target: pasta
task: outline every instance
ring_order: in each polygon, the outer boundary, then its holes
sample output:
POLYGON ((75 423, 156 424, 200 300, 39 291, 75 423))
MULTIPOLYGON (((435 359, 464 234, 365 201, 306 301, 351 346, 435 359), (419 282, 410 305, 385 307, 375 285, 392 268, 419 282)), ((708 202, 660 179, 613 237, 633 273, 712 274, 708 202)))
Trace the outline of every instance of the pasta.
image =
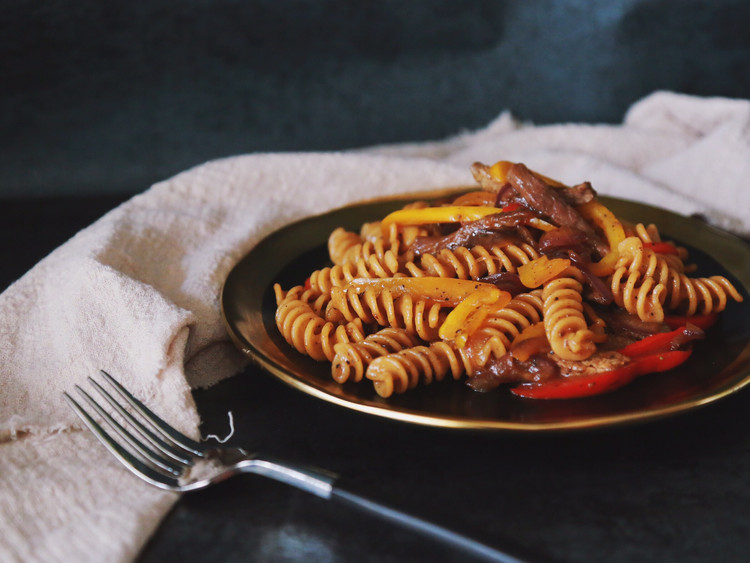
POLYGON ((664 304, 668 299, 667 307, 674 310, 682 307, 687 315, 694 315, 700 310, 703 315, 724 310, 728 296, 737 301, 742 298, 729 280, 722 276, 715 276, 700 278, 692 278, 685 275, 682 263, 673 263, 680 258, 671 254, 672 261, 643 246, 642 239, 631 237, 624 240, 618 248, 621 257, 611 281, 612 290, 618 305, 625 308, 632 314, 636 314, 643 320, 653 320, 661 322, 664 316, 664 304))
POLYGON ((544 284, 543 297, 543 308, 545 332, 551 348, 553 352, 563 359, 579 361, 587 359, 596 351, 595 337, 593 331, 589 329, 583 313, 583 290, 582 275, 579 270, 574 267, 570 267, 558 276, 544 284))
POLYGON ((540 321, 542 317, 543 303, 540 289, 530 292, 517 295, 506 306, 491 313, 486 317, 483 324, 475 332, 468 348, 464 347, 462 356, 466 367, 466 372, 470 374, 485 366, 492 357, 500 358, 508 352, 512 343, 523 331, 533 324, 540 321), (472 356, 468 357, 469 349, 472 356))
POLYGON ((293 345, 297 351, 320 361, 325 360, 332 361, 335 355, 334 348, 335 344, 339 343, 362 340, 364 336, 362 323, 360 319, 353 319, 350 323, 340 324, 327 321, 310 305, 307 300, 298 298, 295 291, 284 297, 277 303, 276 322, 280 331, 289 344, 293 345))
POLYGON ((438 341, 427 346, 420 345, 405 349, 400 352, 379 357, 372 362, 366 372, 366 377, 372 381, 376 392, 383 397, 388 397, 394 393, 402 393, 417 386, 420 381, 425 385, 437 381, 442 381, 446 374, 451 372, 454 379, 459 379, 465 372, 465 368, 453 347, 446 343, 438 341))
POLYGON ((488 248, 481 246, 476 246, 470 249, 463 247, 457 247, 453 249, 441 249, 437 254, 425 254, 420 257, 418 266, 413 262, 406 263, 405 268, 409 275, 416 277, 424 276, 453 277, 464 279, 477 279, 485 275, 492 274, 502 271, 515 272, 518 267, 540 256, 530 244, 518 245, 511 244, 502 249, 499 245, 488 248))
POLYGON ((416 334, 424 340, 434 340, 437 336, 438 330, 446 314, 443 307, 426 299, 416 299, 408 294, 396 297, 390 289, 378 290, 371 287, 360 292, 355 288, 344 288, 336 287, 331 290, 331 300, 327 308, 326 316, 335 320, 342 318, 349 322, 360 320, 364 323, 375 323, 382 327, 403 328, 412 334, 416 334))
POLYGON ((334 346, 335 356, 332 362, 332 377, 339 383, 350 381, 358 382, 362 380, 365 370, 373 359, 400 351, 414 346, 422 341, 415 335, 404 329, 387 327, 367 336, 362 340, 357 342, 339 343, 334 346))
POLYGON ((358 233, 337 227, 327 240, 331 265, 312 272, 304 283, 286 291, 276 284, 276 323, 282 336, 297 351, 319 361, 331 362, 331 377, 342 386, 369 383, 382 399, 442 380, 464 380, 472 388, 483 392, 510 383, 512 392, 520 397, 559 398, 586 396, 611 390, 644 373, 669 370, 688 359, 694 340, 703 338, 703 331, 731 301, 743 301, 742 295, 725 276, 689 277, 688 249, 664 241, 656 225, 624 222, 602 204, 588 182, 569 187, 518 164, 501 161, 491 166, 476 163, 471 170, 480 188, 435 202, 418 201, 361 227, 358 233))

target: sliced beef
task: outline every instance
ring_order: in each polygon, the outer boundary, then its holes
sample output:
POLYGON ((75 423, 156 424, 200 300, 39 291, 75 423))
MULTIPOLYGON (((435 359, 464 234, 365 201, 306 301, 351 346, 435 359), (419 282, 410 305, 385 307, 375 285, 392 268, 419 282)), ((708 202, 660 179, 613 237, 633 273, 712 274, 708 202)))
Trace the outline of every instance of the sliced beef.
POLYGON ((589 182, 584 182, 571 187, 557 190, 557 191, 565 200, 565 201, 571 205, 581 205, 590 202, 596 198, 597 194, 589 182))
POLYGON ((509 244, 520 244, 524 242, 516 232, 516 228, 523 225, 536 215, 524 207, 510 212, 490 215, 478 220, 466 223, 450 234, 443 236, 417 238, 412 245, 412 249, 415 255, 434 254, 445 248, 451 249, 461 246, 470 248, 479 244, 490 247, 494 245, 505 246, 509 244))
POLYGON ((605 322, 607 327, 610 332, 621 336, 639 340, 647 336, 669 330, 668 326, 662 323, 640 320, 637 315, 632 315, 623 309, 615 308, 597 307, 596 312, 605 322))
POLYGON ((585 233, 598 252, 603 255, 608 252, 608 246, 580 214, 558 194, 559 190, 551 187, 533 173, 524 164, 513 164, 508 171, 508 181, 525 201, 528 207, 546 217, 559 226, 572 227, 585 233))
MULTIPOLYGON (((484 164, 479 162, 474 162, 471 167, 471 172, 475 180, 484 190, 497 193, 499 198, 503 202, 512 201, 515 190, 510 183, 501 181, 493 177, 490 173, 490 166, 484 164)), ((556 191, 558 196, 571 205, 580 205, 592 201, 598 195, 589 182, 584 182, 574 186, 561 188, 550 187, 556 191)), ((537 177, 540 181, 544 181, 537 177)))
POLYGON ((565 360, 555 355, 549 355, 559 367, 561 376, 566 377, 593 375, 616 369, 623 366, 631 360, 628 357, 616 351, 598 351, 587 359, 579 361, 565 360))
POLYGON ((499 358, 492 358, 480 369, 467 379, 467 385, 475 391, 485 392, 493 389, 504 383, 529 382, 542 382, 559 376, 560 370, 556 363, 546 354, 537 354, 524 361, 519 361, 510 354, 506 354, 499 358))
POLYGON ((528 288, 522 284, 519 275, 513 272, 501 271, 481 277, 476 281, 493 284, 498 288, 509 293, 514 296, 519 294, 528 292, 528 288))

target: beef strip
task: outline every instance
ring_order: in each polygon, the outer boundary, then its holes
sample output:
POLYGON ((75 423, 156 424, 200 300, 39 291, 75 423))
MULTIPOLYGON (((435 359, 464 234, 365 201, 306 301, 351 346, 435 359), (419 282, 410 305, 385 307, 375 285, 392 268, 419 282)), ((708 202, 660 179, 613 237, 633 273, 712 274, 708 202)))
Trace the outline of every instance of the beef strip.
POLYGON ((597 194, 589 182, 584 182, 568 188, 557 190, 557 193, 561 195, 565 200, 565 201, 571 205, 581 205, 589 202, 595 199, 597 194))
POLYGON ((507 213, 500 213, 486 216, 481 219, 464 224, 455 231, 445 236, 429 237, 418 237, 411 246, 416 257, 425 254, 434 254, 444 248, 452 249, 461 246, 470 247, 481 244, 489 247, 495 245, 506 246, 510 244, 522 244, 523 242, 515 232, 516 227, 523 225, 536 215, 524 207, 507 213))
POLYGON ((492 357, 488 362, 469 377, 466 382, 469 387, 476 391, 485 392, 495 388, 504 383, 532 382, 536 383, 545 381, 559 376, 559 369, 554 361, 547 354, 537 354, 522 362, 518 360, 509 353, 499 358, 492 357))
POLYGON ((605 255, 609 251, 608 246, 580 214, 557 193, 563 190, 557 190, 551 187, 534 174, 524 164, 513 164, 508 171, 508 181, 524 199, 527 206, 545 216, 558 226, 572 227, 583 231, 601 255, 605 255))
POLYGON ((578 361, 569 360, 565 360, 555 355, 550 355, 550 358, 554 360, 559 367, 561 376, 566 377, 593 375, 616 369, 628 363, 630 359, 617 351, 598 351, 587 359, 578 361))
MULTIPOLYGON (((474 162, 471 167, 471 172, 474 178, 483 190, 497 193, 503 202, 508 202, 514 200, 513 196, 515 191, 509 183, 501 181, 493 177, 490 173, 490 166, 484 164, 479 162, 474 162)), ((551 189, 554 189, 557 195, 570 205, 580 205, 592 201, 598 195, 589 182, 584 182, 571 187, 557 188, 550 186, 551 189)), ((543 180, 535 175, 541 182, 543 180)))
POLYGON ((467 385, 476 391, 485 392, 493 389, 504 383, 539 383, 560 377, 573 377, 591 375, 608 371, 618 368, 628 363, 631 359, 616 351, 599 351, 586 360, 580 361, 574 361, 564 360, 553 354, 535 354, 525 361, 520 361, 508 353, 499 358, 491 358, 483 367, 479 369, 467 379, 467 385))
POLYGON ((636 340, 658 333, 668 331, 669 327, 663 323, 648 321, 643 321, 636 315, 632 315, 625 310, 619 308, 595 307, 595 311, 605 322, 608 329, 611 333, 636 340))
POLYGON ((501 271, 478 278, 477 281, 494 285, 498 288, 509 293, 514 296, 519 294, 528 292, 530 290, 520 281, 520 277, 514 272, 501 271))

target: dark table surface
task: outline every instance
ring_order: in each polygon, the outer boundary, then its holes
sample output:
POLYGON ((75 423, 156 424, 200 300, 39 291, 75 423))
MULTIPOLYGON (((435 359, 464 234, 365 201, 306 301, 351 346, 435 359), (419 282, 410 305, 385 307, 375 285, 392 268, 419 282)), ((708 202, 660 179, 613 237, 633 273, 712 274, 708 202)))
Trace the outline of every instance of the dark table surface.
MULTIPOLYGON (((0 46, 0 107, 0 187, 11 200, 0 200, 0 288, 5 288, 56 247, 127 197, 80 194, 131 193, 206 159, 256 151, 331 150, 394 142, 431 140, 484 126, 504 109, 539 124, 575 121, 619 123, 630 104, 656 90, 747 98, 750 87, 749 6, 741 0, 668 2, 664 0, 499 2, 490 0, 398 2, 307 2, 163 2, 108 4, 89 0, 39 5, 17 0, 4 2, 0 46), (30 199, 29 194, 61 194, 69 197, 30 199)), ((232 443, 337 471, 356 489, 378 500, 473 536, 493 546, 527 552, 534 561, 730 561, 747 559, 750 545, 750 390, 676 418, 619 428, 551 434, 480 433, 433 429, 377 419, 309 398, 251 367, 242 374, 195 395, 206 434, 227 435, 229 410, 236 424, 232 443)), ((183 496, 140 555, 140 561, 468 561, 468 557, 385 522, 263 479, 246 475, 207 491, 183 496)))
MULTIPOLYGON (((374 499, 469 534, 495 547, 517 550, 538 561, 732 561, 746 559, 750 544, 750 411, 747 407, 750 391, 742 391, 712 405, 669 419, 618 428, 550 434, 483 433, 434 429, 374 418, 316 400, 288 387, 253 367, 211 389, 194 392, 206 434, 227 435, 229 410, 233 415, 235 430, 230 442, 340 472, 351 486, 374 499)), ((242 476, 207 491, 184 495, 139 556, 142 563, 169 560, 196 561, 469 561, 466 555, 357 511, 254 476, 242 476)), ((3 201, 0 207, 0 233, 4 242, 0 284, 5 288, 47 253, 121 201, 122 197, 109 197, 3 201)))

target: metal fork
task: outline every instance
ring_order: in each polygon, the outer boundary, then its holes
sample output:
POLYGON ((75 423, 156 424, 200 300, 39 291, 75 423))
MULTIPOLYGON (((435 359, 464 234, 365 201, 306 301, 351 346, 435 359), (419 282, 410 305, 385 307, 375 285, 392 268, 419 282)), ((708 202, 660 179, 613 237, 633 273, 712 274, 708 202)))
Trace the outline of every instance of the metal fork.
POLYGON ((123 423, 119 422, 87 392, 76 384, 75 389, 98 415, 100 419, 113 433, 109 432, 67 392, 64 397, 79 417, 113 455, 135 475, 159 488, 180 492, 194 491, 208 487, 241 473, 251 473, 281 481, 322 498, 341 501, 420 533, 486 560, 508 562, 519 562, 527 559, 508 550, 500 550, 461 534, 347 491, 337 485, 338 477, 333 473, 252 454, 241 448, 219 447, 195 441, 176 430, 156 415, 104 370, 100 375, 119 399, 93 378, 87 378, 90 383, 120 417, 123 423), (129 405, 136 414, 131 414, 120 401, 129 405))

